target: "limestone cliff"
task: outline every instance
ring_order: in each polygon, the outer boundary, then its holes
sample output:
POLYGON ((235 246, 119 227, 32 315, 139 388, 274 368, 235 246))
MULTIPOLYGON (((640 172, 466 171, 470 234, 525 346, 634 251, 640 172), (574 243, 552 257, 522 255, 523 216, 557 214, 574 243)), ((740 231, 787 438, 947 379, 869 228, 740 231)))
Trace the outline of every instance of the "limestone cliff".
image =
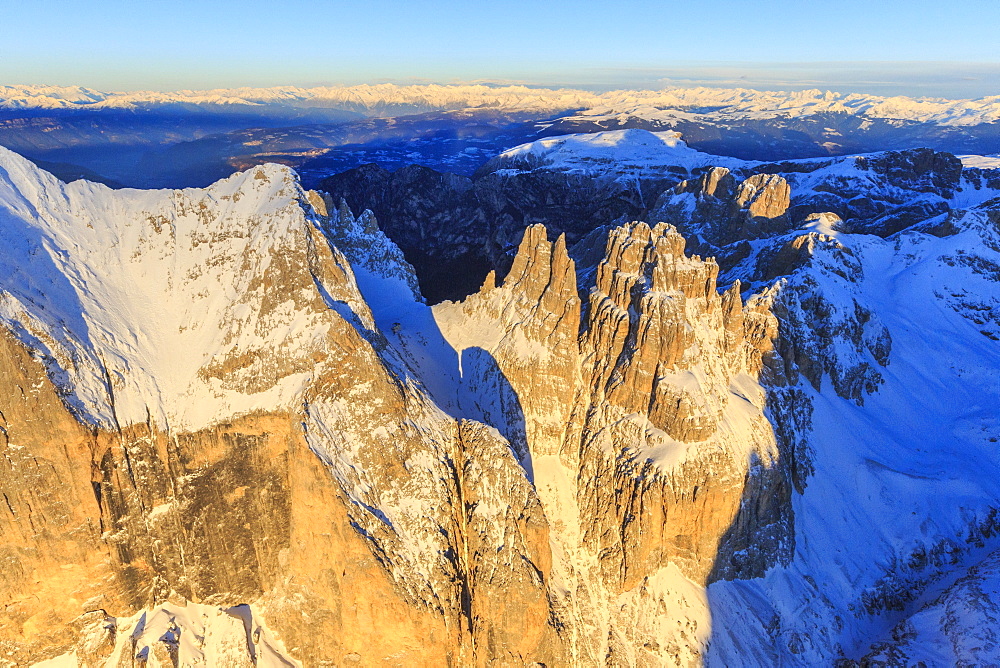
MULTIPOLYGON (((502 287, 491 285, 462 305, 434 314, 457 354, 454 398, 396 328, 383 329, 392 302, 422 308, 405 263, 371 218, 358 218, 300 190, 290 173, 267 166, 202 191, 157 194, 115 193, 86 184, 65 187, 10 155, 3 232, 37 259, 6 265, 4 372, 13 391, 2 407, 6 419, 5 534, 5 593, 10 599, 2 623, 5 660, 21 663, 73 650, 76 657, 177 656, 186 643, 121 646, 119 631, 136 615, 175 617, 197 605, 224 612, 246 604, 267 621, 277 651, 305 664, 391 661, 408 665, 656 661, 675 655, 695 661, 701 642, 696 619, 666 620, 652 611, 675 598, 705 610, 698 586, 707 582, 720 538, 737 513, 748 467, 758 460, 769 467, 777 454, 756 379, 775 327, 765 312, 745 312, 737 289, 718 294, 715 264, 683 256, 683 238, 665 226, 629 225, 612 233, 586 305, 563 238, 552 244, 541 226, 529 228, 502 287), (393 280, 409 287, 386 302, 376 291, 393 280), (36 282, 44 270, 59 290, 43 290, 36 282)), ((170 621, 170 637, 189 638, 190 626, 170 621)))
POLYGON ((552 244, 541 226, 529 227, 503 286, 490 285, 460 304, 440 304, 434 311, 446 337, 459 349, 485 351, 493 365, 463 366, 462 382, 471 387, 495 386, 499 377, 508 381, 519 404, 504 416, 512 443, 520 430, 526 446, 525 467, 534 482, 558 543, 556 573, 565 593, 558 597, 560 619, 571 635, 572 653, 577 662, 645 663, 679 658, 693 662, 698 656, 697 622, 684 618, 680 632, 664 643, 663 620, 649 615, 650 600, 690 596, 690 590, 706 583, 717 556, 720 541, 736 515, 751 462, 773 464, 777 456, 772 428, 763 415, 765 394, 757 381, 776 326, 769 313, 744 310, 737 286, 723 295, 716 290, 717 265, 684 255, 684 240, 669 226, 635 223, 612 231, 582 316, 575 275, 562 237, 552 244))
MULTIPOLYGON (((71 649, 90 615, 120 621, 160 605, 251 606, 262 614, 291 657, 305 665, 392 661, 407 665, 481 664, 496 659, 558 663, 563 653, 546 594, 550 557, 547 522, 535 494, 501 435, 484 425, 454 418, 436 406, 381 335, 344 256, 327 240, 318 214, 287 170, 260 167, 206 191, 118 193, 85 183, 65 187, 11 154, 5 154, 3 234, 28 248, 28 262, 5 255, 3 366, 5 382, 2 533, 4 606, 0 626, 1 660, 18 666, 71 649)), ((105 637, 108 656, 128 655, 105 637)))
MULTIPOLYGON (((0 152, 0 435, 0 665, 27 665, 52 658, 66 665, 406 665, 812 665, 926 655, 946 637, 955 657, 991 661, 990 650, 962 644, 963 631, 946 621, 957 605, 987 617, 994 608, 980 595, 993 577, 1000 502, 995 447, 1000 293, 1000 229, 990 201, 880 237, 849 233, 851 223, 830 211, 797 219, 794 185, 845 176, 806 164, 796 176, 708 169, 660 197, 661 211, 688 225, 695 247, 723 249, 725 265, 689 253, 686 238, 670 223, 605 225, 569 244, 537 224, 525 229, 506 273, 463 301, 426 305, 404 254, 383 234, 375 217, 302 189, 289 169, 263 165, 199 191, 113 191, 90 183, 62 184, 11 153, 0 152), (939 618, 940 634, 920 624, 939 618)), ((845 193, 869 170, 934 193, 951 187, 950 160, 918 154, 853 161, 845 193)))

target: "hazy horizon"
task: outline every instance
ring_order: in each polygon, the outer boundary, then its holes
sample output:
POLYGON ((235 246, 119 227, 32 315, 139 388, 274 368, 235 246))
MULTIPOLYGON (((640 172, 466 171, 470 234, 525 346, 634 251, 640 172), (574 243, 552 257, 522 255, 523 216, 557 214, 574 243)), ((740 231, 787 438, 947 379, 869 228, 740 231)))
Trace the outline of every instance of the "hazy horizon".
POLYGON ((734 0, 721 0, 707 12, 703 6, 667 2, 655 4, 626 0, 612 7, 579 1, 480 3, 374 0, 368 3, 248 0, 237 8, 217 0, 134 4, 119 0, 80 4, 41 0, 5 7, 5 38, 0 46, 0 82, 82 86, 106 91, 203 89, 241 87, 340 85, 386 81, 399 83, 514 82, 545 87, 654 89, 698 85, 784 90, 810 88, 889 95, 973 98, 1000 94, 1000 57, 996 54, 994 28, 1000 24, 1000 4, 986 0, 960 0, 947 4, 922 0, 876 3, 846 0, 834 8, 787 0, 763 0, 752 7, 734 0))
POLYGON ((1000 95, 1000 63, 939 63, 831 62, 827 63, 772 63, 750 64, 726 63, 696 64, 671 68, 584 68, 575 72, 559 73, 533 78, 506 78, 434 79, 422 77, 395 78, 391 77, 315 80, 267 80, 219 82, 215 85, 152 85, 110 86, 88 81, 60 80, 4 80, 0 85, 76 86, 106 92, 206 90, 244 88, 351 86, 365 84, 428 85, 484 85, 495 86, 518 85, 535 88, 570 88, 595 91, 624 90, 655 90, 696 87, 727 88, 744 88, 765 91, 828 90, 839 93, 862 93, 882 96, 935 97, 955 99, 971 99, 1000 95))

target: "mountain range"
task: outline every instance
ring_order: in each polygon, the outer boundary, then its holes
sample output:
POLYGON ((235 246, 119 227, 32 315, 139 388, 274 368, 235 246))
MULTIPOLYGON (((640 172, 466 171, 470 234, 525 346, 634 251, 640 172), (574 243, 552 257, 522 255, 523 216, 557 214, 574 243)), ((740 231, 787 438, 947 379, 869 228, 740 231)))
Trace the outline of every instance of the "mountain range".
POLYGON ((297 168, 306 187, 315 188, 323 178, 372 162, 393 171, 410 163, 471 177, 487 160, 516 145, 552 136, 626 129, 680 132, 688 146, 715 155, 762 162, 924 147, 959 154, 1000 154, 1000 97, 960 100, 872 96, 825 91, 767 92, 744 89, 693 88, 656 91, 592 91, 518 86, 380 84, 342 87, 240 89, 164 92, 103 92, 78 87, 0 86, 0 145, 21 153, 64 179, 83 177, 117 187, 168 188, 201 187, 258 163, 277 162, 297 168))
POLYGON ((657 115, 662 119, 683 117, 693 119, 717 117, 744 118, 768 118, 825 113, 856 114, 871 118, 940 123, 944 125, 973 125, 1000 121, 1000 95, 973 100, 934 98, 883 97, 854 93, 837 93, 816 89, 791 92, 697 87, 652 91, 617 90, 603 93, 569 89, 551 89, 518 85, 397 85, 385 83, 350 86, 246 88, 166 92, 152 91, 106 92, 75 86, 68 87, 28 85, 0 87, 0 106, 7 108, 64 108, 124 109, 176 105, 209 106, 280 106, 298 108, 339 109, 373 115, 400 115, 399 109, 414 113, 487 107, 510 111, 542 110, 549 113, 586 109, 581 115, 601 119, 623 113, 657 115))
MULTIPOLYGON (((965 103, 703 90, 634 96, 509 89, 419 89, 381 87, 381 100, 395 104, 533 104, 566 114, 533 135, 497 151, 469 175, 417 164, 392 171, 372 164, 317 178, 311 191, 287 165, 254 165, 200 189, 140 190, 58 179, 11 150, 0 149, 0 454, 0 665, 609 665, 982 665, 1000 661, 996 619, 1000 616, 1000 424, 1000 173, 990 156, 962 157, 931 147, 762 159, 705 153, 662 119, 668 98, 686 101, 686 121, 768 118, 779 128, 803 108, 898 128, 993 133, 996 99, 965 103)), ((125 105, 143 98, 61 89, 4 89, 5 104, 125 105)), ((262 104, 285 93, 244 91, 187 96, 262 104)), ((320 93, 286 93, 303 104, 320 93)))

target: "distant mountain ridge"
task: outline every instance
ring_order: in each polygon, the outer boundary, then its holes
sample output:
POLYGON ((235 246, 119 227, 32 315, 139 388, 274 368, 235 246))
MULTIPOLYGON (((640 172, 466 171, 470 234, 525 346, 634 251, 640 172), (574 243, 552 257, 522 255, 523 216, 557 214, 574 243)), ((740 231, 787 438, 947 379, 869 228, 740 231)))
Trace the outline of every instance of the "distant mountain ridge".
POLYGON ((545 110, 555 112, 578 110, 590 120, 622 114, 677 119, 750 117, 761 118, 837 113, 868 117, 959 126, 1000 121, 1000 96, 961 100, 925 97, 887 97, 855 93, 846 94, 816 89, 801 91, 766 91, 701 87, 660 90, 619 90, 600 93, 583 90, 538 88, 521 85, 501 86, 454 84, 395 85, 386 83, 349 86, 240 88, 203 90, 107 92, 76 86, 0 85, 0 109, 131 109, 168 105, 186 105, 328 107, 376 115, 398 108, 425 111, 455 110, 469 108, 500 108, 508 110, 545 110))
POLYGON ((204 187, 238 170, 273 161, 296 168, 306 187, 314 187, 325 178, 371 162, 391 171, 415 164, 470 177, 487 162, 515 145, 559 136, 625 130, 678 133, 688 147, 711 155, 764 162, 921 148, 979 157, 1000 153, 1000 96, 966 100, 874 96, 815 90, 792 92, 705 88, 602 92, 522 86, 365 84, 356 86, 243 88, 209 90, 108 92, 86 88, 30 85, 0 86, 0 144, 46 167, 65 181, 81 177, 131 187, 204 187))

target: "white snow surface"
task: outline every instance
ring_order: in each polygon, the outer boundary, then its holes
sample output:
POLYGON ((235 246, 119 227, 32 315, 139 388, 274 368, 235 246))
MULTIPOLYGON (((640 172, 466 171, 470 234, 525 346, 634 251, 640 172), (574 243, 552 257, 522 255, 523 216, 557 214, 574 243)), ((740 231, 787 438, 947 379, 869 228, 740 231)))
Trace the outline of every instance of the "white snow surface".
POLYGON ((398 248, 379 228, 373 214, 366 210, 356 218, 348 208, 333 211, 326 224, 332 240, 350 262, 359 291, 370 309, 375 325, 393 352, 383 358, 401 378, 408 377, 419 382, 439 407, 453 415, 458 415, 459 358, 457 353, 440 334, 431 309, 420 296, 415 271, 398 248))
MULTIPOLYGON (((249 604, 225 608, 187 602, 180 604, 167 602, 127 618, 109 618, 83 631, 83 642, 113 630, 115 643, 105 665, 133 665, 133 660, 151 668, 234 666, 254 665, 260 668, 300 668, 302 664, 291 658, 281 642, 249 604)), ((75 651, 34 664, 34 668, 75 668, 86 665, 75 651)))
POLYGON ((964 167, 984 169, 1000 169, 1000 155, 962 155, 957 157, 959 157, 964 167))
POLYGON ((876 649, 866 657, 887 665, 913 665, 922 660, 928 665, 980 666, 995 665, 1000 649, 1000 552, 994 552, 966 570, 959 571, 960 576, 935 597, 931 597, 916 613, 900 622, 883 642, 875 645, 876 649))
POLYGON ((736 169, 758 163, 704 153, 688 147, 680 138, 680 133, 671 131, 655 132, 638 129, 628 129, 591 133, 579 133, 543 139, 517 146, 501 153, 496 160, 503 168, 510 164, 517 172, 519 163, 546 170, 577 174, 613 173, 619 178, 662 175, 670 167, 683 167, 689 171, 701 167, 718 166, 736 169))
POLYGON ((0 321, 42 354, 51 376, 83 419, 110 427, 151 420, 164 427, 194 430, 238 414, 288 405, 310 379, 307 371, 276 377, 267 355, 296 358, 321 344, 329 325, 322 315, 304 307, 316 294, 281 293, 267 288, 273 264, 304 254, 310 221, 299 201, 302 195, 293 172, 282 166, 268 164, 224 179, 206 189, 171 190, 114 190, 82 180, 66 185, 14 153, 0 147, 0 240, 6 251, 0 258, 0 321), (247 378, 273 376, 273 383, 239 388, 205 370, 233 358, 245 359, 247 378))
MULTIPOLYGON (((803 381, 799 386, 813 400, 812 430, 807 434, 815 473, 807 479, 804 494, 793 494, 796 549, 790 565, 774 567, 761 579, 713 583, 708 590, 715 632, 708 653, 709 665, 826 665, 839 656, 860 659, 874 642, 888 639, 893 625, 919 611, 926 600, 920 595, 963 568, 963 562, 982 559, 978 546, 1000 501, 997 408, 1000 404, 1000 280, 990 272, 1000 258, 1000 232, 983 212, 969 212, 958 224, 962 232, 942 239, 910 230, 887 240, 863 235, 842 235, 837 238, 857 259, 864 272, 838 276, 839 261, 819 248, 813 268, 787 281, 816 280, 814 292, 845 313, 864 306, 891 333, 892 345, 888 366, 876 367, 885 380, 861 405, 836 395, 826 377, 819 392, 803 381)), ((1000 645, 986 653, 991 665, 1000 661, 1000 645)), ((935 664, 939 652, 909 655, 935 664)), ((932 638, 949 633, 947 626, 925 634, 932 638)), ((957 614, 982 615, 982 610, 969 608, 957 614)))
POLYGON ((943 125, 973 125, 1000 121, 1000 95, 971 100, 936 98, 885 97, 863 94, 846 94, 816 89, 790 92, 698 87, 662 90, 622 90, 599 93, 584 90, 535 88, 526 86, 365 84, 355 86, 243 88, 205 90, 108 92, 75 86, 15 85, 0 86, 0 108, 89 109, 131 109, 162 105, 281 105, 300 108, 312 107, 353 110, 372 115, 392 114, 394 105, 408 114, 415 110, 449 110, 487 108, 514 111, 560 112, 583 109, 578 116, 591 120, 636 116, 652 120, 798 117, 820 113, 843 113, 881 119, 935 123, 943 125))

